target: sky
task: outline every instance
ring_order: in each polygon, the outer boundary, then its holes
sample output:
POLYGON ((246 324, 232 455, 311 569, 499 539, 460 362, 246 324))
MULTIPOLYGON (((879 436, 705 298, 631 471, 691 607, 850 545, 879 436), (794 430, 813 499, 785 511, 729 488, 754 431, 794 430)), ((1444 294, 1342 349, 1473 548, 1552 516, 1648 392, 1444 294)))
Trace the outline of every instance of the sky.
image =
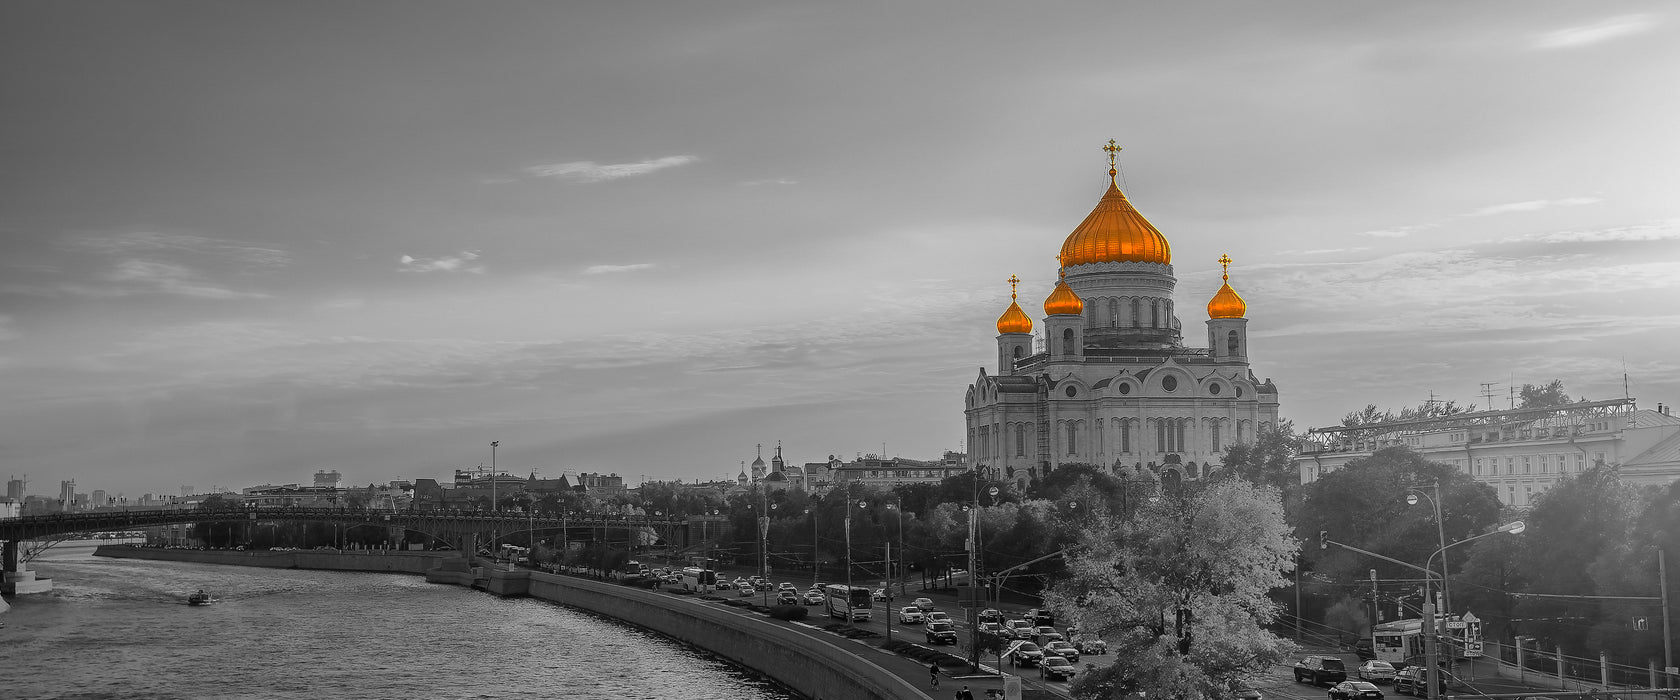
POLYGON ((963 393, 983 365, 995 372, 995 321, 1009 303, 1008 276, 1020 275, 1022 305, 1040 325, 1060 246, 1107 186, 1105 142, 1120 143, 1121 188, 1172 244, 1178 312, 1193 347, 1228 253, 1232 286, 1247 299, 1253 372, 1279 385, 1282 415, 1300 428, 1328 425, 1369 403, 1396 409, 1436 398, 1503 407, 1510 386, 1561 379, 1572 397, 1635 396, 1643 407, 1680 401, 1680 128, 1680 5, 1612 2, 1214 3, 773 2, 648 3, 422 2, 20 2, 0 7, 0 477, 29 475, 29 494, 57 494, 59 479, 125 496, 301 482, 335 468, 349 485, 437 477, 491 462, 513 474, 618 473, 629 480, 725 478, 780 441, 792 464, 871 453, 930 459, 963 446, 963 393))

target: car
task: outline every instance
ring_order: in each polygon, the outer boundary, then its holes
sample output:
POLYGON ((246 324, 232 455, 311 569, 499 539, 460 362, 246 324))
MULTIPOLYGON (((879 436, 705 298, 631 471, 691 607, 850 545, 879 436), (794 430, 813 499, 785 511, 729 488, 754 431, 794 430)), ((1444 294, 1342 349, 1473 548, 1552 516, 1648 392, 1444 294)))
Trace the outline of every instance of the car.
POLYGON ((1302 658, 1293 667, 1294 680, 1298 683, 1309 682, 1313 685, 1332 684, 1340 683, 1347 680, 1347 676, 1343 662, 1340 658, 1333 656, 1313 655, 1302 658))
POLYGON ((777 596, 776 601, 778 605, 799 605, 801 601, 798 595, 791 591, 780 591, 777 596))
POLYGON ((1363 661, 1376 659, 1371 639, 1361 639, 1355 643, 1355 652, 1357 657, 1363 661))
POLYGON ((925 614, 917 606, 905 606, 899 612, 899 621, 904 624, 921 624, 925 622, 925 614))
POLYGON ((1043 648, 1048 655, 1056 655, 1064 658, 1071 662, 1078 662, 1080 658, 1080 654, 1079 650, 1068 642, 1061 640, 1053 640, 1043 644, 1043 648))
POLYGON ((739 588, 739 596, 744 597, 749 597, 755 595, 756 593, 753 589, 753 587, 749 585, 750 586, 739 588))
POLYGON ((1389 662, 1374 659, 1367 661, 1356 669, 1356 675, 1361 680, 1373 683, 1394 683, 1396 673, 1394 668, 1389 662))
POLYGON ((1037 667, 1045 657, 1044 651, 1035 644, 1030 642, 1020 642, 1012 647, 1008 653, 1011 658, 1011 665, 1017 667, 1037 667))
POLYGON ((937 621, 950 623, 952 621, 948 614, 944 612, 935 610, 925 613, 926 620, 929 622, 933 622, 937 621))
POLYGON ((1034 641, 1042 645, 1050 641, 1065 641, 1065 637, 1053 627, 1049 626, 1038 626, 1033 630, 1034 641))
POLYGON ((777 585, 777 590, 780 591, 797 592, 797 588, 794 584, 787 582, 783 582, 777 585))
POLYGON ((753 582, 743 577, 738 577, 732 581, 735 588, 746 588, 750 589, 753 582))
POLYGON ((719 579, 714 586, 718 590, 729 590, 733 588, 733 586, 730 581, 719 579))
POLYGON ((872 593, 872 599, 875 601, 885 601, 889 600, 889 596, 885 588, 877 588, 872 593))
POLYGON ((948 621, 929 621, 926 626, 926 641, 930 644, 947 644, 956 645, 958 640, 954 626, 948 621))
POLYGON ((1263 700, 1261 693, 1246 683, 1241 681, 1237 681, 1233 684, 1231 696, 1233 700, 1263 700))
POLYGON ((1047 609, 1034 608, 1027 611, 1024 617, 1030 621, 1035 625, 1054 625, 1054 617, 1051 611, 1047 609))
POLYGON ((1082 636, 1075 638, 1072 643, 1079 649, 1082 654, 1095 655, 1106 655, 1107 650, 1105 641, 1094 636, 1082 636))
POLYGON ((824 594, 820 591, 813 589, 805 592, 802 597, 805 604, 811 606, 823 604, 825 598, 824 594))
POLYGON ((762 592, 766 592, 774 590, 773 585, 767 581, 760 581, 753 584, 753 589, 762 592))
POLYGON ((1343 681, 1332 686, 1328 692, 1329 700, 1382 700, 1384 695, 1374 684, 1363 681, 1343 681))
POLYGON ((1003 624, 1005 628, 1014 639, 1030 640, 1035 627, 1029 622, 1025 620, 1010 620, 1003 624))
POLYGON ((924 612, 928 612, 936 609, 930 598, 920 597, 911 602, 912 604, 924 612))
POLYGON ((999 636, 1008 637, 1009 634, 1001 624, 996 622, 980 622, 977 628, 981 633, 989 634, 999 636))
POLYGON ((1393 680, 1393 690, 1396 694, 1405 693, 1413 693, 1415 687, 1424 685, 1419 681, 1423 668, 1418 666, 1407 666, 1396 670, 1393 680))
POLYGON ((1071 680, 1077 671, 1074 665, 1068 660, 1059 656, 1047 656, 1038 664, 1042 680, 1071 680))
POLYGON ((992 622, 1001 623, 1003 620, 1003 614, 997 609, 988 608, 981 611, 978 615, 978 619, 982 622, 992 622))

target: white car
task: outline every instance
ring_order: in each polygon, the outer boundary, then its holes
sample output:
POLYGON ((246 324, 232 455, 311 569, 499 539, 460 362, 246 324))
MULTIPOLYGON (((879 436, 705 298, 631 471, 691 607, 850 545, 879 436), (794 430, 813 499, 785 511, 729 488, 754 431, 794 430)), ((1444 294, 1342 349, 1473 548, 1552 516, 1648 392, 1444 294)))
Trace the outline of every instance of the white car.
POLYGON ((822 604, 825 600, 825 596, 821 590, 811 589, 802 594, 804 604, 813 606, 822 604))
POLYGON ((1369 660, 1357 668, 1358 679, 1373 683, 1390 683, 1394 682, 1396 674, 1394 667, 1389 662, 1378 660, 1369 660))
POLYGON ((920 608, 915 606, 906 606, 899 611, 899 621, 904 624, 922 624, 926 619, 924 614, 920 608))
POLYGON ((928 622, 933 622, 937 621, 946 623, 953 622, 947 613, 940 611, 932 611, 926 613, 925 617, 928 622))

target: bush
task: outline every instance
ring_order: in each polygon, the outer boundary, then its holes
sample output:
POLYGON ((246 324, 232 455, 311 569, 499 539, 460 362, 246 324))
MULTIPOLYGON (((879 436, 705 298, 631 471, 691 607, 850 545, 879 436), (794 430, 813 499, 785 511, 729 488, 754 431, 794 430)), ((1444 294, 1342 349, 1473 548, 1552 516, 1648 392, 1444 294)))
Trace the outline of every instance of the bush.
POLYGON ((787 621, 798 621, 806 619, 809 612, 806 607, 797 605, 778 605, 769 609, 769 614, 774 618, 787 621))

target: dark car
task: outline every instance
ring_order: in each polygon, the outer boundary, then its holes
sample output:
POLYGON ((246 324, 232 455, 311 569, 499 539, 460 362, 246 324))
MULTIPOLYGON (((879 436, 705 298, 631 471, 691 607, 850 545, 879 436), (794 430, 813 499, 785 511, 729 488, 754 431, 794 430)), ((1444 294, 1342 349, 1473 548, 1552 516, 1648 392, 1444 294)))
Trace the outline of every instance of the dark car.
MULTIPOLYGON (((1395 694, 1405 693, 1420 697, 1427 697, 1427 684, 1424 666, 1408 666, 1395 672, 1394 689, 1395 694)), ((1447 688, 1444 672, 1438 678, 1437 684, 1440 691, 1445 692, 1447 688)))
POLYGON ((1066 659, 1059 656, 1046 656, 1039 665, 1042 680, 1071 680, 1076 672, 1075 666, 1066 659))
POLYGON ((1262 694, 1251 686, 1244 682, 1239 681, 1233 684, 1231 697, 1235 700, 1262 700, 1262 694))
POLYGON ((1333 684, 1342 682, 1347 680, 1346 670, 1342 660, 1334 656, 1322 656, 1317 655, 1305 657, 1296 663, 1293 668, 1294 679, 1298 683, 1309 682, 1313 685, 1333 684))
POLYGON ((791 591, 782 591, 778 593, 776 601, 778 605, 800 605, 801 601, 798 595, 791 591))
POLYGON ((1371 683, 1363 681, 1343 681, 1331 687, 1328 692, 1329 700, 1381 700, 1385 696, 1378 687, 1371 683))
POLYGON ((1058 655, 1064 657, 1070 662, 1078 662, 1080 658, 1080 653, 1078 649, 1068 642, 1060 640, 1052 640, 1041 645, 1048 655, 1058 655))
POLYGON ((1012 665, 1016 667, 1026 666, 1035 668, 1045 658, 1045 654, 1036 644, 1029 642, 1023 642, 1016 645, 1010 655, 1012 665))
POLYGON ((951 622, 935 621, 927 624, 926 629, 926 641, 930 644, 957 644, 957 634, 951 622))

